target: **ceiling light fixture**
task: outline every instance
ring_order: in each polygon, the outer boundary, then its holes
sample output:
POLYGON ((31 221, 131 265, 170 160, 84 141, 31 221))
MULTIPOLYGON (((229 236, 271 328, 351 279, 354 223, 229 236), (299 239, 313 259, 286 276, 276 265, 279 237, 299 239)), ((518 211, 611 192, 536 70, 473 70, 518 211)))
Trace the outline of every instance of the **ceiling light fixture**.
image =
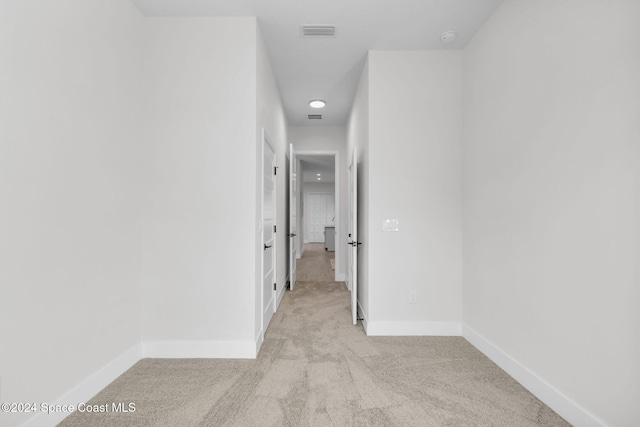
POLYGON ((322 175, 319 173, 317 173, 317 176, 319 177, 322 175))
POLYGON ((310 107, 315 108, 321 108, 325 107, 326 103, 324 100, 316 99, 315 100, 311 100, 309 103, 310 107))
POLYGON ((452 31, 445 31, 441 36, 441 41, 444 45, 445 44, 451 43, 455 41, 457 36, 456 32, 451 30, 452 31))

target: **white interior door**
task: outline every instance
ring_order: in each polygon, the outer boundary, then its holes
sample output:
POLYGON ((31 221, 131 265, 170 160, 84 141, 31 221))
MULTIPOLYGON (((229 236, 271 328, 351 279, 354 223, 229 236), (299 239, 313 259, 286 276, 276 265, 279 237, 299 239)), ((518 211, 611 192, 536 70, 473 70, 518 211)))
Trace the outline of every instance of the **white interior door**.
POLYGON ((262 293, 262 308, 263 312, 262 323, 263 335, 275 311, 276 295, 275 289, 276 279, 275 275, 276 257, 275 220, 276 222, 276 181, 275 176, 276 158, 275 153, 265 133, 263 136, 263 172, 262 235, 263 246, 262 269, 263 274, 262 293))
POLYGON ((325 237, 324 234, 326 226, 333 226, 334 224, 335 211, 334 206, 334 195, 330 193, 310 193, 307 198, 307 203, 308 207, 307 211, 308 217, 308 231, 307 233, 309 242, 316 243, 320 243, 325 241, 325 237))
POLYGON ((349 169, 349 239, 348 244, 350 245, 348 257, 348 270, 349 285, 351 292, 351 304, 353 325, 357 324, 357 265, 358 245, 359 247, 357 232, 357 147, 354 146, 351 163, 349 169))
POLYGON ((324 228, 331 223, 331 218, 333 215, 333 194, 317 193, 319 194, 311 193, 307 197, 307 203, 308 207, 307 212, 309 216, 309 229, 307 233, 309 237, 309 242, 314 243, 320 243, 324 242, 324 228), (331 214, 329 214, 329 209, 331 209, 331 214))
POLYGON ((290 152, 289 199, 289 230, 288 234, 289 238, 289 266, 290 288, 292 290, 294 289, 296 281, 296 271, 297 237, 297 196, 298 192, 297 171, 297 162, 294 149, 293 144, 290 144, 290 152))

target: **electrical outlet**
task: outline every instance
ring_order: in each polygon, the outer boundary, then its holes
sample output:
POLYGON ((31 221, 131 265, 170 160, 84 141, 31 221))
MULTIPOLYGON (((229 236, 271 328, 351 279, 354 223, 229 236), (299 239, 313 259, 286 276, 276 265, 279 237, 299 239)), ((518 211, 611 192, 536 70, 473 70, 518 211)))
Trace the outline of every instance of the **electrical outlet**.
POLYGON ((416 304, 417 302, 417 294, 415 291, 411 291, 409 294, 409 303, 412 304, 416 304))

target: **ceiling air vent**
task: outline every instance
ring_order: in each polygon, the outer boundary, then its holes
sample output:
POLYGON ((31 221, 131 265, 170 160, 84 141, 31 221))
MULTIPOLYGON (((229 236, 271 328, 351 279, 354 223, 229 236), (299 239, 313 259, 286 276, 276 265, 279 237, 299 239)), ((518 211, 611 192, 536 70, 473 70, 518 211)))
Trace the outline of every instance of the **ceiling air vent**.
POLYGON ((322 115, 320 114, 309 114, 308 117, 308 119, 312 120, 315 119, 319 120, 322 119, 322 115))
POLYGON ((335 37, 335 26, 331 25, 301 25, 301 33, 302 37, 335 37))

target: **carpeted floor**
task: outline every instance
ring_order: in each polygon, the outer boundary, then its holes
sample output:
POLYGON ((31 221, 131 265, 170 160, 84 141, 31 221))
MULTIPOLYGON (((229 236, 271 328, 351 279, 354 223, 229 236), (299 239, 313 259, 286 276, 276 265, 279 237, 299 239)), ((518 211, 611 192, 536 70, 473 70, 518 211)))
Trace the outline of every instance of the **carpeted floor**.
POLYGON ((335 252, 331 251, 325 251, 324 244, 313 243, 304 245, 304 251, 302 257, 297 262, 297 281, 316 281, 333 282, 335 279, 335 271, 331 269, 331 259, 335 259, 335 252))
MULTIPOLYGON (((295 290, 286 294, 266 333, 265 341, 257 360, 167 359, 146 359, 139 362, 95 397, 90 403, 135 402, 134 413, 74 413, 61 424, 65 427, 80 426, 426 426, 495 426, 516 427, 539 426, 569 426, 566 422, 522 387, 461 337, 367 337, 362 328, 351 324, 349 294, 344 284, 325 281, 299 281, 295 290)), ((305 251, 305 256, 317 256, 317 251, 305 251)))

